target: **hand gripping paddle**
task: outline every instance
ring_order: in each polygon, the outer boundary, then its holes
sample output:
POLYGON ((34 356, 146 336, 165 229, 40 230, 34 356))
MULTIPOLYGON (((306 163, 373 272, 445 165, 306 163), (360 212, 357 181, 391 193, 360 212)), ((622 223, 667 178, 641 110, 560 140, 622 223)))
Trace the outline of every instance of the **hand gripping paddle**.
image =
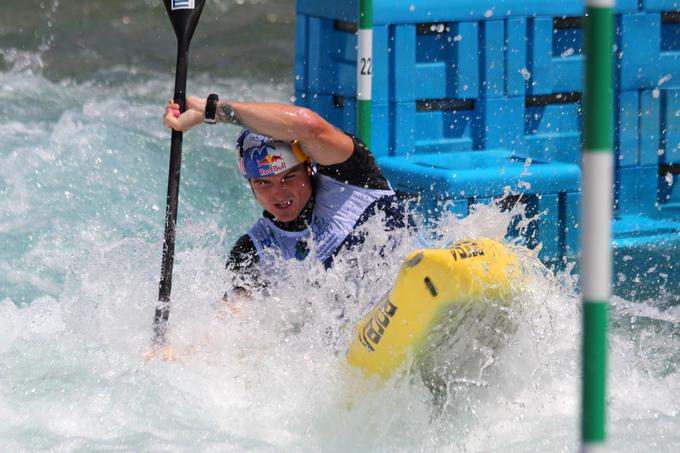
MULTIPOLYGON (((175 242, 175 230, 177 215, 183 136, 182 132, 172 130, 171 148, 166 205, 165 230, 161 271, 159 286, 159 296, 154 318, 154 345, 164 345, 169 315, 175 242)), ((188 49, 206 0, 163 0, 177 38, 177 55, 174 100, 180 107, 180 112, 184 112, 186 108, 186 91, 188 60, 188 49)))

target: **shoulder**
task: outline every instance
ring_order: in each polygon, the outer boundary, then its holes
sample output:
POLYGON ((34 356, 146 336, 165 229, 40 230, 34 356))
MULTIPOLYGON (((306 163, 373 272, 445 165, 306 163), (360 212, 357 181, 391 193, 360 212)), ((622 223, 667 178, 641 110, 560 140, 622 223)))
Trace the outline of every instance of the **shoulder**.
POLYGON ((354 148, 352 153, 346 161, 338 164, 326 166, 318 165, 317 169, 320 174, 328 176, 338 181, 348 184, 365 188, 385 190, 390 189, 390 185, 377 164, 373 154, 360 139, 350 134, 345 134, 352 139, 354 148))

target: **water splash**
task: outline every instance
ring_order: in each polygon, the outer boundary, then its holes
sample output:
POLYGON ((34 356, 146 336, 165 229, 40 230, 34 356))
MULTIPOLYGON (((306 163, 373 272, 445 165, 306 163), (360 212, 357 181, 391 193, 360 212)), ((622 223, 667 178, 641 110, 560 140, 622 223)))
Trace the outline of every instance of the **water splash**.
MULTIPOLYGON (((0 252, 0 443, 5 451, 42 450, 323 450, 533 451, 574 450, 577 438, 580 310, 577 279, 568 272, 552 275, 530 254, 522 252, 527 284, 518 288, 508 315, 516 327, 500 336, 502 345, 471 344, 476 359, 453 375, 445 373, 438 403, 422 375, 407 368, 385 384, 357 377, 342 358, 350 330, 368 302, 390 287, 399 263, 420 239, 407 234, 398 237, 389 253, 378 253, 385 240, 374 223, 365 224, 370 240, 327 273, 312 263, 286 263, 292 278, 280 282, 274 294, 239 306, 237 315, 221 301, 229 276, 224 268, 225 251, 258 215, 257 207, 239 174, 231 154, 235 131, 223 128, 203 129, 186 135, 169 338, 175 353, 175 361, 143 360, 149 349, 159 270, 169 134, 159 126, 162 107, 173 82, 169 76, 89 80, 85 83, 51 82, 37 73, 0 72, 4 139, 0 149, 0 234, 7 245, 0 252)), ((610 395, 612 450, 642 451, 655 441, 657 451, 675 451, 680 445, 677 424, 679 402, 677 295, 633 304, 616 298, 612 307, 610 395)), ((502 238, 517 212, 480 204, 465 220, 445 213, 424 232, 434 248, 468 237, 502 238)), ((286 100, 288 84, 272 86, 243 79, 204 78, 191 81, 196 92, 216 91, 249 99, 286 100)), ((442 348, 437 359, 439 369, 461 362, 458 350, 442 348)))

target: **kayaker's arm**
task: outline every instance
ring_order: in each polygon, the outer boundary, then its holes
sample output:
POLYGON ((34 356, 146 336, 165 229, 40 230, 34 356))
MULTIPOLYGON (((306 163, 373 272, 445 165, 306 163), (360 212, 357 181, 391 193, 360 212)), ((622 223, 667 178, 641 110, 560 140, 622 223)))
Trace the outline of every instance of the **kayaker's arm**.
MULTIPOLYGON (((246 127, 256 132, 281 140, 298 140, 306 154, 320 165, 332 165, 344 162, 352 155, 354 148, 352 139, 314 112, 306 108, 287 104, 252 102, 223 101, 218 102, 216 116, 217 121, 246 127)), ((164 119, 164 126, 180 131, 186 131, 203 122, 206 100, 191 95, 186 98, 187 110, 179 115, 179 106, 172 101, 168 105, 164 119)))
POLYGON ((223 294, 221 308, 228 311, 221 311, 222 315, 227 313, 238 314, 241 304, 252 300, 252 292, 250 288, 256 288, 260 286, 260 273, 257 264, 259 260, 255 247, 248 235, 244 235, 239 238, 229 254, 226 264, 226 268, 230 282, 230 289, 223 294))
POLYGON ((258 266, 259 258, 256 247, 249 236, 245 234, 238 239, 229 253, 225 267, 232 277, 232 287, 241 287, 245 286, 252 287, 257 287, 261 286, 261 273, 258 266))

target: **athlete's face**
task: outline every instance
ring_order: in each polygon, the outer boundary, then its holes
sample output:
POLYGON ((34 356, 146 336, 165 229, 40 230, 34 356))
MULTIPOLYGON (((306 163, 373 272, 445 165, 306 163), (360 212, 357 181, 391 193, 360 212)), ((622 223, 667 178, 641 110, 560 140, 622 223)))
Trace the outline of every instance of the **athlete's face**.
POLYGON ((256 198, 260 205, 278 220, 284 222, 292 221, 299 215, 311 197, 312 191, 311 180, 304 165, 300 164, 280 174, 267 177, 250 179, 250 183, 253 189, 256 198))

